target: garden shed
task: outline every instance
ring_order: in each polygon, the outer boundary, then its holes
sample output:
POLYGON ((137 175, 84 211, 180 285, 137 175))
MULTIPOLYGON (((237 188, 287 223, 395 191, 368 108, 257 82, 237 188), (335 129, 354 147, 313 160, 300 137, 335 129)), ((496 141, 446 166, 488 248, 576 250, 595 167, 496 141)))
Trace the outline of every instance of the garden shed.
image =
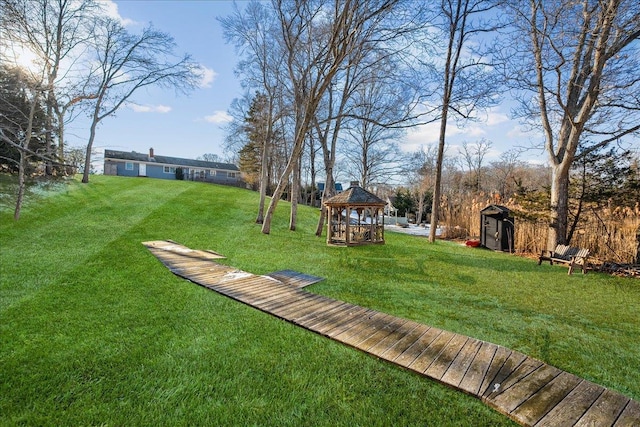
POLYGON ((483 247, 494 250, 508 252, 514 252, 514 220, 509 209, 500 205, 490 205, 480 211, 481 217, 481 240, 480 242, 483 247))
POLYGON ((360 187, 358 181, 352 181, 350 187, 341 193, 325 201, 327 212, 327 245, 341 245, 350 246, 366 244, 384 244, 384 217, 383 212, 387 202, 360 187))

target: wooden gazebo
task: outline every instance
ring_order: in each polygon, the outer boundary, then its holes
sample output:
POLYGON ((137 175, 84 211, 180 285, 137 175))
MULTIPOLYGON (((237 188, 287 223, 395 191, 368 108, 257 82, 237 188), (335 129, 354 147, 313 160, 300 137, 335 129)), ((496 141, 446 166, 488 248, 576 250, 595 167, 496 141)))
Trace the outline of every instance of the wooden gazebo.
POLYGON ((344 245, 349 246, 367 244, 384 244, 384 217, 383 212, 387 202, 360 187, 357 181, 353 181, 347 190, 325 201, 328 221, 327 244, 332 245, 344 245))

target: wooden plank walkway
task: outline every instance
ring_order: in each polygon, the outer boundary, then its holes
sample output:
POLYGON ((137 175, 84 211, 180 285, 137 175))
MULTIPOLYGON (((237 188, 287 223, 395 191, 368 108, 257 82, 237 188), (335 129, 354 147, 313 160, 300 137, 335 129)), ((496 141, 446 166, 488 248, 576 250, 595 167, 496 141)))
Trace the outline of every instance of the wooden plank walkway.
POLYGON ((211 251, 195 251, 170 241, 155 241, 142 243, 176 275, 314 332, 343 343, 472 395, 524 426, 640 426, 640 403, 621 394, 568 373, 518 352, 497 345, 386 314, 381 312, 305 291, 300 283, 323 279, 286 270, 265 276, 259 276, 211 261, 222 256, 211 251), (284 284, 279 278, 292 281, 284 284))
POLYGON ((267 274, 267 276, 271 277, 285 284, 301 288, 320 282, 324 280, 323 278, 302 273, 291 270, 282 270, 267 274))

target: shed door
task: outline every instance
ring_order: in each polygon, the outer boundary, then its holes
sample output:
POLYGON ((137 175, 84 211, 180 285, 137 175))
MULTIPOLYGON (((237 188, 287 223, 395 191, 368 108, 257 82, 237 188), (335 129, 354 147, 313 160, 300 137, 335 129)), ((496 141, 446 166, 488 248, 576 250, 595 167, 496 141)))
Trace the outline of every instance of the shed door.
POLYGON ((146 164, 141 164, 143 163, 139 164, 139 176, 146 176, 146 164))
POLYGON ((489 217, 485 217, 484 239, 485 245, 488 249, 498 250, 499 248, 498 242, 499 238, 498 221, 494 218, 489 217))

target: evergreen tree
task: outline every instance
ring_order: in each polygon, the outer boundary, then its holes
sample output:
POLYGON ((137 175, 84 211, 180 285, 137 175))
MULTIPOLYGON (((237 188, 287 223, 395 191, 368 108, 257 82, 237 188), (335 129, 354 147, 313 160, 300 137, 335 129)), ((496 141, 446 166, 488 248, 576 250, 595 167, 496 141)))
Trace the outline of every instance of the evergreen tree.
MULTIPOLYGON (((245 119, 243 129, 248 141, 239 152, 239 169, 242 171, 245 181, 254 188, 258 188, 260 184, 263 154, 263 152, 268 146, 272 146, 277 134, 273 131, 269 132, 269 105, 267 97, 263 94, 257 92, 252 100, 251 105, 245 119)), ((270 188, 271 173, 267 173, 267 188, 270 188)), ((269 170, 270 158, 266 157, 268 171, 269 170)))
POLYGON ((395 196, 395 200, 393 204, 396 209, 397 209, 400 216, 403 216, 414 211, 415 209, 415 199, 412 194, 410 190, 401 187, 397 191, 395 196))
POLYGON ((259 185, 261 166, 261 146, 255 141, 249 140, 239 152, 239 168, 243 175, 245 182, 250 185, 253 189, 257 189, 259 185))
MULTIPOLYGON (((20 158, 20 151, 26 131, 29 125, 29 113, 32 101, 28 93, 28 83, 25 76, 18 69, 9 69, 0 65, 0 165, 4 165, 12 172, 17 172, 20 158)), ((33 158, 33 154, 42 152, 45 147, 45 143, 43 137, 46 126, 44 104, 40 99, 36 105, 32 128, 32 137, 28 144, 25 154, 27 158, 33 158)))
POLYGON ((597 210, 608 206, 619 207, 633 207, 640 199, 640 180, 638 174, 638 159, 633 157, 631 151, 621 151, 615 147, 605 152, 602 150, 590 151, 578 156, 578 162, 574 163, 572 178, 570 182, 570 208, 569 217, 571 221, 567 241, 570 242, 578 226, 585 207, 591 207, 597 210))

